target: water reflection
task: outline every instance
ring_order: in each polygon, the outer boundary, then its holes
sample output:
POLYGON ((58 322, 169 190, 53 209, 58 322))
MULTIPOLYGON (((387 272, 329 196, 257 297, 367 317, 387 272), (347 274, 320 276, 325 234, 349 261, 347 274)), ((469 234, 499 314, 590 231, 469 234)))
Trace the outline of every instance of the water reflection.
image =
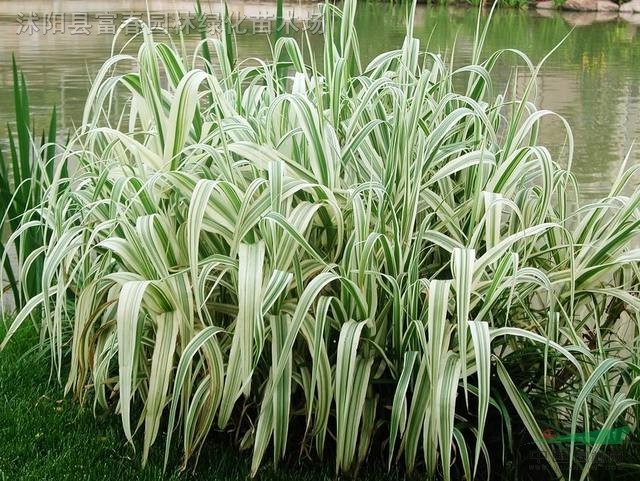
MULTIPOLYGON (((591 195, 602 194, 607 191, 621 161, 640 132, 640 42, 636 18, 623 19, 602 13, 588 14, 502 10, 497 12, 486 42, 485 52, 507 47, 521 49, 537 62, 569 32, 573 25, 579 25, 547 63, 540 76, 538 104, 566 116, 572 126, 576 145, 574 169, 581 183, 591 195)), ((10 62, 13 51, 29 80, 34 112, 43 116, 56 103, 59 107, 66 128, 79 121, 89 82, 111 49, 112 36, 93 33, 89 35, 51 34, 17 35, 17 16, 19 12, 97 13, 114 12, 122 15, 145 10, 145 1, 35 1, 10 2, 0 0, 0 84, 4 93, 11 84, 10 62)), ((462 64, 470 59, 476 12, 472 9, 419 7, 416 16, 415 34, 423 40, 423 48, 430 38, 429 49, 449 55, 455 43, 456 53, 453 63, 462 64)), ((404 33, 404 10, 379 3, 363 3, 359 5, 357 24, 363 56, 368 59, 380 52, 401 45, 404 33)), ((266 56, 269 49, 268 35, 249 32, 237 37, 239 54, 243 56, 266 56)), ((274 18, 273 2, 231 2, 231 12, 239 18, 274 18)), ((514 73, 520 84, 527 80, 523 69, 513 70, 514 57, 506 57, 495 69, 495 93, 499 93, 514 73)), ((544 142, 559 150, 566 140, 559 122, 548 121, 542 128, 544 142)), ((150 5, 153 12, 187 13, 192 11, 192 1, 151 1, 150 5)), ((286 6, 285 17, 308 18, 317 12, 316 3, 291 3, 286 6)), ((5 123, 10 117, 11 97, 3 94, 0 98, 0 122, 5 123)), ((211 2, 207 9, 213 16, 219 11, 219 2, 211 2)), ((197 43, 197 35, 187 35, 187 43, 197 43)), ((636 162, 640 157, 634 152, 631 159, 636 162)), ((317 34, 314 42, 319 45, 321 38, 317 34)))

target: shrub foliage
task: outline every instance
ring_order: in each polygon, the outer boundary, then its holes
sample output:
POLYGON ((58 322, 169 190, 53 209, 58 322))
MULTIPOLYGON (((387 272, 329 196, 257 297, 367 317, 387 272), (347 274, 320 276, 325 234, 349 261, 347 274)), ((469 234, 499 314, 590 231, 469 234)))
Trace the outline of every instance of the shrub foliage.
MULTIPOLYGON (((65 162, 76 167, 71 176, 49 187, 36 228, 48 230, 41 290, 16 317, 8 337, 28 318, 39 319, 59 377, 68 352, 71 361, 65 388, 79 398, 119 413, 127 440, 141 439, 143 461, 162 430, 166 430, 166 449, 179 442, 186 461, 197 455, 211 430, 233 431, 240 446, 252 449, 254 473, 269 455, 276 464, 290 450, 332 457, 337 471, 350 472, 366 459, 373 443, 380 442, 390 462, 449 478, 454 468, 470 479, 501 459, 490 457, 485 440, 496 434, 509 452, 513 425, 522 426, 537 441, 548 424, 576 433, 635 422, 637 381, 638 238, 640 193, 625 190, 634 171, 622 169, 606 199, 580 206, 575 179, 537 139, 540 122, 553 114, 534 107, 536 66, 518 51, 501 51, 485 56, 481 50, 486 28, 478 24, 472 64, 455 70, 443 57, 420 50, 409 11, 404 45, 363 64, 354 27, 356 1, 346 1, 343 10, 324 4, 324 44, 319 56, 309 42, 280 37, 273 46, 273 60, 253 59, 232 66, 230 37, 205 40, 215 60, 211 66, 197 53, 184 59, 181 46, 158 41, 146 27, 137 56, 116 54, 103 65, 90 92, 81 127, 65 151, 65 162), (520 96, 495 94, 490 71, 501 58, 513 58, 532 73, 520 96), (113 99, 125 96, 127 108, 114 114, 113 99)), ((547 443, 535 444, 558 477, 579 469, 585 477, 601 446, 597 443, 566 471, 547 443)), ((572 144, 569 127, 562 119, 554 121, 568 132, 562 165, 571 164, 572 144)), ((28 277, 28 258, 21 276, 28 277)))

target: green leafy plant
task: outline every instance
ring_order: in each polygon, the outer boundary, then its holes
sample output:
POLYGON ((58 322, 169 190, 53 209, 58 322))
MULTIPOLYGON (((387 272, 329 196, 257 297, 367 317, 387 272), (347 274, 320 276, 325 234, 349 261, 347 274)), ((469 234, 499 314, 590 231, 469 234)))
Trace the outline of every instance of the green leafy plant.
POLYGON ((529 0, 500 0, 499 3, 508 7, 512 8, 516 8, 523 9, 528 7, 530 3, 529 0))
MULTIPOLYGON (((577 185, 570 171, 574 143, 567 123, 555 116, 568 135, 562 166, 536 138, 542 120, 555 117, 530 102, 539 68, 522 53, 508 49, 483 56, 486 27, 478 23, 471 65, 457 69, 438 55, 423 51, 413 33, 413 9, 409 9, 404 45, 363 64, 354 25, 356 2, 347 0, 342 10, 330 3, 323 5, 324 44, 320 61, 310 46, 282 36, 273 44, 273 61, 230 62, 228 41, 210 38, 212 62, 181 57, 171 45, 157 42, 147 28, 137 56, 121 54, 106 61, 89 93, 82 124, 64 158, 78 166, 63 193, 53 183, 39 208, 43 225, 52 233, 45 248, 41 292, 31 298, 10 327, 5 344, 30 314, 37 311, 60 377, 66 350, 71 355, 66 390, 84 402, 90 395, 96 407, 118 412, 128 442, 142 438, 142 462, 166 425, 166 453, 179 439, 185 462, 200 455, 208 433, 215 429, 231 432, 240 448, 252 449, 254 475, 270 450, 275 465, 290 451, 331 457, 337 472, 354 473, 375 445, 383 445, 389 461, 449 479, 454 468, 468 479, 489 474, 501 457, 490 457, 486 437, 495 435, 512 456, 513 426, 524 428, 556 477, 566 475, 549 443, 534 443, 550 425, 567 433, 603 431, 636 419, 637 351, 617 334, 625 329, 638 340, 638 249, 640 192, 624 195, 634 170, 622 170, 607 199, 578 207, 577 185), (519 98, 495 94, 490 71, 506 55, 515 56, 532 78, 519 98), (112 122, 104 113, 115 94, 129 97, 126 121, 112 122), (287 52, 287 70, 282 69, 282 52, 287 52)), ((578 461, 572 443, 569 469, 586 478, 600 447, 595 445, 578 461)))
MULTIPOLYGON (((43 247, 47 239, 46 224, 42 222, 38 209, 42 204, 46 190, 55 179, 54 165, 57 155, 57 114, 54 106, 50 119, 48 130, 43 130, 39 142, 33 135, 35 129, 30 111, 28 90, 24 75, 19 69, 14 58, 12 63, 14 107, 15 111, 15 133, 10 125, 7 126, 8 154, 0 148, 0 217, 0 256, 2 267, 17 306, 22 305, 24 300, 32 297, 42 290, 40 279, 43 271, 43 247), (28 266, 27 275, 23 276, 16 274, 16 266, 9 255, 9 248, 13 245, 21 264, 28 266), (8 242, 3 242, 6 234, 13 236, 8 242), (16 282, 21 276, 21 283, 16 282)), ((60 174, 66 178, 65 162, 60 162, 60 174)))

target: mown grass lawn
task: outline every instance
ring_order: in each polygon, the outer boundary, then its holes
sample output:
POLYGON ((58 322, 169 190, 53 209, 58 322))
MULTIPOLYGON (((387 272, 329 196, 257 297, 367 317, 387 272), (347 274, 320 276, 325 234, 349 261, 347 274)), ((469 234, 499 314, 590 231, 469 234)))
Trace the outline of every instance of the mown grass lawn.
MULTIPOLYGON (((94 418, 90 406, 81 407, 63 394, 63 390, 56 381, 49 382, 49 361, 46 355, 36 350, 37 335, 32 328, 22 329, 0 355, 0 480, 92 480, 239 480, 248 479, 250 464, 249 457, 240 455, 228 443, 228 439, 211 440, 206 447, 194 472, 178 472, 179 459, 171 460, 171 465, 163 478, 162 465, 162 449, 153 450, 150 464, 142 470, 139 454, 126 444, 118 418, 108 413, 103 413, 94 418)), ((333 478, 333 465, 323 465, 309 461, 300 464, 291 460, 276 471, 266 465, 256 479, 275 480, 317 480, 333 478)), ((358 477, 365 480, 398 479, 398 474, 388 475, 382 466, 370 466, 358 477)), ((0 338, 5 336, 6 326, 0 321, 0 338)))
MULTIPOLYGON (((109 413, 100 413, 94 418, 90 406, 82 407, 68 396, 64 398, 62 387, 50 379, 49 363, 46 353, 38 352, 36 331, 30 327, 20 330, 0 355, 0 481, 29 480, 162 480, 249 480, 250 456, 240 455, 225 436, 221 435, 204 445, 202 457, 195 468, 181 473, 177 468, 180 461, 177 457, 170 461, 170 468, 163 474, 162 449, 153 450, 149 464, 145 468, 141 468, 139 455, 125 442, 119 418, 109 413)), ((277 481, 310 481, 335 479, 332 462, 323 464, 307 460, 301 463, 292 457, 275 471, 271 466, 266 466, 258 473, 257 480, 277 481)), ((389 475, 380 461, 364 465, 357 478, 361 481, 394 480, 404 479, 403 475, 394 469, 389 475)), ((635 480, 638 474, 637 465, 630 464, 614 470, 598 469, 591 479, 602 480, 635 480)), ((492 479, 510 479, 514 475, 504 471, 492 472, 492 479)), ((0 339, 6 334, 6 323, 0 322, 0 339)), ((543 477, 530 476, 525 479, 548 479, 543 477)), ((414 479, 425 479, 417 473, 414 479)))

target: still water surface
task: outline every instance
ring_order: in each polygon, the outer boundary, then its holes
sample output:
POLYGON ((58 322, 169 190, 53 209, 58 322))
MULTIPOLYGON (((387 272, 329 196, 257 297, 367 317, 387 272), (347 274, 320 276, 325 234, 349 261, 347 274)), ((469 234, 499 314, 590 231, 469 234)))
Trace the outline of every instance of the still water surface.
MULTIPOLYGON (((496 11, 485 45, 486 54, 502 48, 520 48, 536 63, 572 29, 572 24, 579 24, 544 67, 539 78, 537 105, 555 111, 567 118, 572 127, 575 141, 574 170, 588 198, 606 194, 622 160, 640 134, 640 28, 621 19, 585 14, 578 17, 549 12, 543 16, 535 11, 505 10, 496 11)), ((49 1, 27 0, 20 2, 0 0, 0 123, 4 124, 11 119, 11 54, 14 53, 28 80, 34 113, 42 119, 55 103, 61 111, 64 128, 71 128, 79 122, 90 81, 112 48, 112 35, 98 33, 99 18, 105 27, 114 14, 116 24, 131 13, 145 11, 145 1, 49 1), (45 14, 52 13, 65 14, 66 32, 45 32, 45 14), (71 16, 77 13, 76 21, 81 23, 86 12, 91 34, 71 34, 71 16), (32 12, 37 14, 36 31, 17 33, 32 12), (17 20, 22 12, 22 24, 17 20)), ((419 6, 415 18, 415 34, 429 50, 449 55, 455 45, 454 64, 462 64, 470 60, 476 16, 474 9, 419 6)), ((366 61, 380 52, 401 46, 404 34, 404 11, 386 4, 360 2, 357 23, 362 54, 366 61)), ((237 36, 238 52, 241 57, 266 57, 270 49, 263 21, 274 17, 275 10, 272 2, 231 2, 230 9, 247 32, 237 36)), ((186 18, 192 10, 192 1, 151 1, 150 8, 170 24, 175 15, 186 18)), ((522 83, 525 79, 524 69, 512 66, 513 57, 505 57, 505 61, 495 68, 496 94, 513 75, 522 83)), ((566 140, 558 121, 549 121, 542 128, 542 142, 558 151, 566 140)), ((285 15, 313 22, 318 7, 313 3, 293 3, 285 7, 285 15)), ((214 14, 219 11, 219 2, 214 2, 206 8, 214 14)), ((631 154, 632 163, 640 161, 637 147, 631 154)), ((313 43, 320 44, 321 34, 311 34, 313 43)), ((196 44, 196 33, 187 36, 188 43, 196 44)))

